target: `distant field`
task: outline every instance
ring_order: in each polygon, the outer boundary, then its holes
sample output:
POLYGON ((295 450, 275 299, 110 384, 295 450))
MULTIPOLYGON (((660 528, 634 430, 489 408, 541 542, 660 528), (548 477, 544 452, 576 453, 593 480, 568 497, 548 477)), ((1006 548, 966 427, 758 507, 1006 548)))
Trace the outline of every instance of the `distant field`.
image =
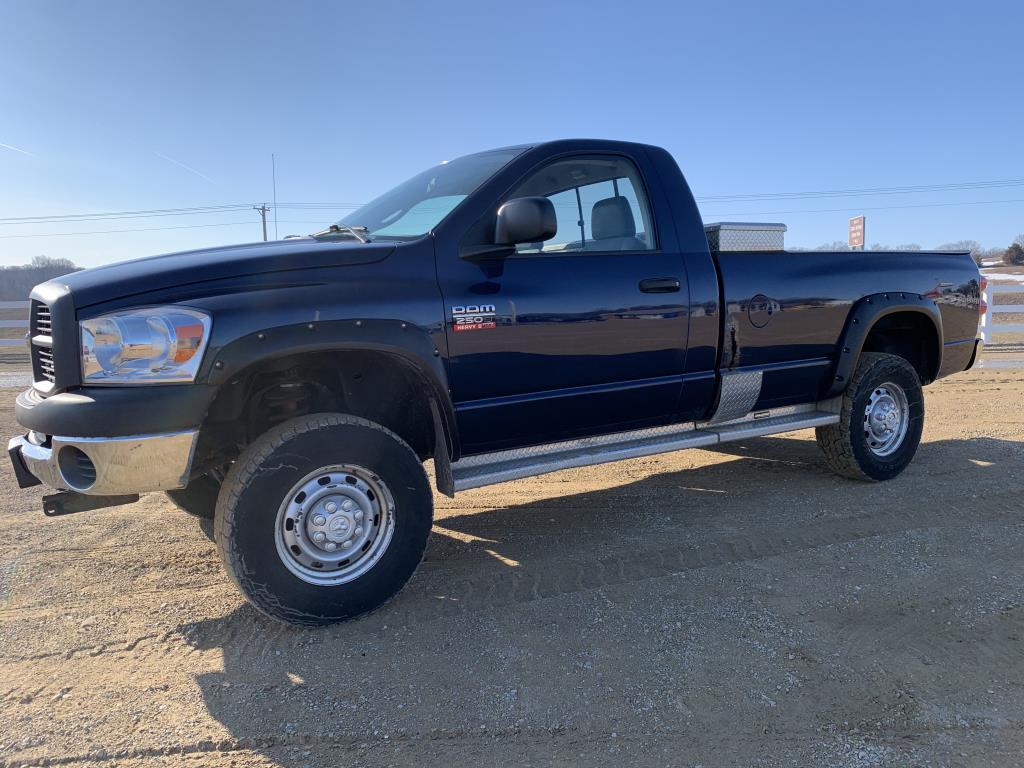
POLYGON ((0 371, 28 370, 30 366, 29 356, 26 348, 22 347, 0 347, 0 371))
POLYGON ((1008 283, 1024 281, 1024 266, 995 265, 990 267, 983 267, 982 272, 992 283, 1008 283))
MULTIPOLYGON (((16 308, 0 307, 0 321, 28 321, 29 312, 27 308, 16 308)), ((16 327, 12 328, 4 327, 0 327, 0 339, 22 339, 27 331, 27 327, 16 327)))

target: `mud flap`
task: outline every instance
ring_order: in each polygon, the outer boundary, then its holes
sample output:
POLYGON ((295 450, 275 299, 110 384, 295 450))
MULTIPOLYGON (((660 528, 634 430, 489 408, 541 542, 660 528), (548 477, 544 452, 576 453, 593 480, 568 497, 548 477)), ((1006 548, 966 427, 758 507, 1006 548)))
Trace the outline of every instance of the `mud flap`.
POLYGON ((435 444, 433 461, 434 459, 435 483, 438 491, 450 498, 455 498, 455 485, 445 432, 438 407, 435 401, 431 398, 430 403, 434 427, 435 444))

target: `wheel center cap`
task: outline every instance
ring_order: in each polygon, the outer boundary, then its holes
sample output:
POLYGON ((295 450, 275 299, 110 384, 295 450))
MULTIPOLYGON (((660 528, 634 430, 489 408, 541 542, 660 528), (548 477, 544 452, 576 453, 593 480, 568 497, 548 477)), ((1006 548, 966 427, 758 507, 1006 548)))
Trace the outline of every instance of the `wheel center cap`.
POLYGON ((329 520, 326 528, 326 532, 328 540, 338 543, 345 541, 351 537, 353 531, 356 527, 356 522, 350 513, 346 512, 339 512, 329 520))

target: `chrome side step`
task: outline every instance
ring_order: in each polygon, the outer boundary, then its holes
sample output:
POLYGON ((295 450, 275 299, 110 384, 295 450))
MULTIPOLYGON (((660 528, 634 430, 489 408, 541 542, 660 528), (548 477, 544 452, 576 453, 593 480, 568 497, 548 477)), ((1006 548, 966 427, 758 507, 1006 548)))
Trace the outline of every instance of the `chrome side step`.
POLYGON ((452 465, 455 490, 460 491, 566 469, 719 444, 735 440, 780 433, 837 423, 839 419, 838 400, 755 412, 741 418, 719 423, 688 423, 644 429, 465 457, 452 465))

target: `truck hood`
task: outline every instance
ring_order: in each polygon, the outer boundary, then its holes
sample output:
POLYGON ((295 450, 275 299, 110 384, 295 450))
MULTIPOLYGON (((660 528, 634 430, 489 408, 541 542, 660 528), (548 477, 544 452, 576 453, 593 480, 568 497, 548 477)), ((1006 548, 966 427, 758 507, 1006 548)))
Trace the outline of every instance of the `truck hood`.
POLYGON ((356 242, 320 241, 306 237, 282 241, 262 242, 173 253, 117 263, 72 273, 48 282, 66 287, 73 294, 75 306, 79 309, 93 305, 138 294, 221 279, 306 269, 373 263, 385 259, 395 248, 395 242, 360 243, 356 242))

